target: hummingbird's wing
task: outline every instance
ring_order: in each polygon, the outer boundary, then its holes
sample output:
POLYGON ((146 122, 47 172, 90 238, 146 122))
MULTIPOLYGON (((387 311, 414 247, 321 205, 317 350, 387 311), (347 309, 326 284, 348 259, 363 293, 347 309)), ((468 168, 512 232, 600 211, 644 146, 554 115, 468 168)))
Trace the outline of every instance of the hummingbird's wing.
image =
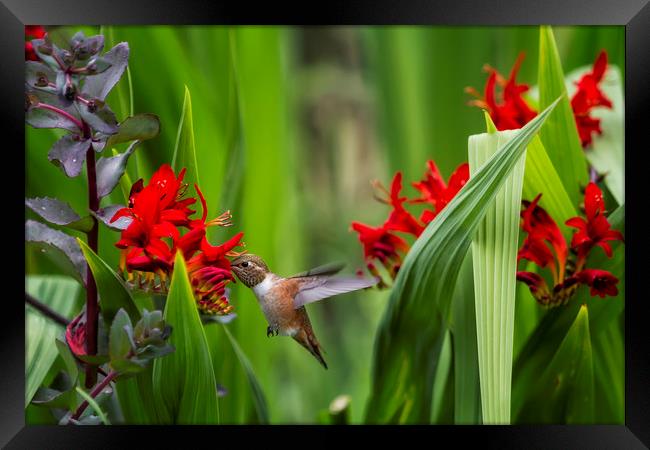
POLYGON ((317 276, 315 277, 306 277, 301 280, 298 293, 294 299, 294 309, 298 309, 306 304, 337 295, 370 287, 378 283, 379 279, 375 278, 345 277, 329 277, 317 276))
POLYGON ((333 275, 337 273, 345 267, 345 263, 341 262, 336 262, 332 263, 329 263, 309 270, 304 272, 299 273, 287 278, 299 278, 319 275, 322 276, 329 275, 333 275))

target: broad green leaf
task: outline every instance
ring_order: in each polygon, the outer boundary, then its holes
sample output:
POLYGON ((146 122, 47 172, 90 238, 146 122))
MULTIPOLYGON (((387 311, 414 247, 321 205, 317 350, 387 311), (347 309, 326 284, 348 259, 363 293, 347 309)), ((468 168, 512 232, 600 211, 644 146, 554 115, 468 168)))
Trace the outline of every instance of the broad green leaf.
POLYGON ((476 311, 474 303, 474 290, 472 256, 471 251, 467 254, 458 278, 452 306, 452 321, 451 325, 452 331, 455 393, 454 424, 481 424, 481 407, 476 329, 476 311))
POLYGON ((136 321, 140 318, 140 314, 127 287, 120 277, 84 242, 77 238, 77 240, 93 274, 99 294, 99 302, 102 315, 106 323, 111 324, 114 316, 120 308, 124 308, 129 315, 132 321, 136 321))
POLYGON ((147 113, 127 117, 120 125, 118 132, 110 136, 105 146, 109 147, 119 143, 128 142, 136 140, 141 141, 151 139, 157 136, 160 131, 160 119, 155 114, 147 113))
POLYGON ((151 364, 140 373, 133 377, 125 379, 118 379, 116 382, 116 387, 118 398, 124 418, 125 424, 156 424, 162 422, 158 417, 158 412, 155 406, 152 380, 153 368, 153 364, 151 364))
POLYGON ((625 357, 624 332, 621 320, 612 320, 606 330, 592 337, 594 366, 595 402, 594 423, 625 424, 625 357))
POLYGON ((184 182, 191 184, 199 184, 198 167, 196 156, 192 111, 192 103, 189 88, 185 85, 184 98, 181 117, 179 123, 175 148, 171 165, 177 175, 185 167, 186 171, 184 182))
POLYGON ((245 371, 249 383, 252 391, 258 422, 261 424, 268 424, 269 420, 268 409, 263 391, 259 383, 249 360, 239 345, 226 326, 224 324, 223 328, 241 365, 245 371))
MULTIPOLYGON (((625 202, 624 141, 624 120, 625 108, 623 92, 623 83, 620 70, 615 66, 609 65, 603 79, 599 85, 605 96, 612 101, 612 109, 601 107, 592 108, 590 116, 601 120, 600 124, 603 134, 593 134, 592 144, 584 150, 586 156, 591 165, 600 173, 606 173, 605 183, 620 206, 625 202)), ((583 75, 591 70, 592 66, 586 66, 577 69, 568 74, 566 78, 566 86, 570 96, 576 91, 575 83, 583 75)))
POLYGON ((154 360, 153 375, 153 389, 155 403, 164 424, 219 424, 219 409, 216 384, 207 339, 198 312, 192 289, 190 285, 186 268, 181 252, 177 252, 169 293, 167 297, 164 313, 165 322, 174 328, 168 342, 177 349, 171 355, 154 360))
POLYGON ((548 155, 565 186, 566 190, 574 205, 578 205, 582 199, 580 189, 588 183, 587 165, 579 137, 569 98, 566 91, 563 72, 553 33, 550 26, 541 26, 540 31, 539 70, 538 82, 539 88, 539 101, 540 109, 544 109, 559 96, 563 96, 560 102, 548 119, 546 126, 540 131, 540 136, 548 155))
MULTIPOLYGON (((27 406, 40 386, 55 360, 58 354, 55 340, 56 336, 63 332, 63 327, 32 308, 26 304, 25 309, 25 405, 27 406)), ((25 277, 25 286, 26 292, 42 303, 64 316, 69 317, 72 313, 77 303, 77 298, 80 288, 79 284, 70 278, 59 276, 39 276, 31 275, 25 277)))
MULTIPOLYGON (((510 424, 510 408, 516 277, 517 254, 519 238, 519 217, 526 153, 524 152, 486 212, 472 243, 478 352, 483 424, 510 424)), ((513 130, 469 136, 469 157, 470 173, 473 177, 497 150, 520 132, 513 130)))
POLYGON ((540 193, 542 193, 539 205, 545 209, 555 220, 568 239, 570 228, 563 223, 568 219, 577 215, 577 211, 550 159, 540 139, 537 135, 528 146, 523 187, 522 198, 531 201, 540 193))
POLYGON ((431 423, 438 424, 454 424, 454 407, 455 401, 454 394, 454 382, 453 353, 451 338, 451 331, 447 329, 444 337, 433 383, 433 391, 431 413, 431 423))
POLYGON ((125 310, 120 309, 116 314, 111 325, 109 335, 109 353, 111 360, 126 359, 130 351, 133 350, 131 340, 125 329, 127 327, 132 327, 131 321, 125 310))
POLYGON ((449 314, 449 307, 461 264, 470 246, 473 235, 491 203, 520 158, 528 144, 556 104, 554 103, 525 126, 486 163, 428 226, 411 248, 405 259, 393 286, 388 306, 379 329, 375 346, 372 387, 366 414, 367 422, 380 422, 421 423, 428 422, 431 411, 432 384, 449 314))
POLYGON ((522 407, 518 419, 519 423, 552 424, 564 423, 571 424, 593 424, 594 410, 594 382, 592 349, 589 328, 589 317, 587 305, 582 305, 575 320, 555 353, 549 361, 544 369, 537 374, 535 381, 528 386, 530 392, 527 400, 522 407))

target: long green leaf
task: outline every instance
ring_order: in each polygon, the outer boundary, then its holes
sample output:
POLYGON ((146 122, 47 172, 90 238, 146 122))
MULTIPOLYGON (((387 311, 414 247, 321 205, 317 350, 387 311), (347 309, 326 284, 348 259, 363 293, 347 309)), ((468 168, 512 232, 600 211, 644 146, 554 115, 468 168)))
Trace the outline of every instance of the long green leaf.
POLYGON ((269 420, 268 409, 263 391, 258 381, 249 359, 242 350, 236 340, 224 324, 223 328, 241 365, 245 372, 252 392, 257 415, 258 423, 263 424, 268 424, 269 420))
POLYGON ((456 196, 429 225, 410 250, 395 282, 377 337, 375 348, 372 387, 366 415, 367 422, 383 422, 421 423, 429 421, 432 392, 432 381, 446 328, 450 303, 460 267, 471 242, 472 237, 489 206, 531 140, 555 105, 554 103, 530 122, 494 155, 467 183, 456 196))
POLYGON ((558 96, 562 96, 560 103, 548 120, 547 125, 540 132, 542 142, 560 178, 564 183, 566 190, 574 205, 578 205, 581 200, 580 188, 587 184, 588 178, 587 165, 583 152, 569 99, 567 95, 561 63, 552 30, 549 26, 541 26, 540 31, 539 72, 538 82, 539 86, 539 99, 540 109, 545 108, 555 100, 558 96))
POLYGON ((177 138, 172 161, 172 167, 176 174, 185 167, 186 171, 184 181, 191 185, 195 183, 199 185, 198 168, 196 153, 192 112, 192 103, 189 88, 185 85, 184 98, 181 116, 178 127, 177 138))
POLYGON ((625 424, 625 352, 623 327, 620 320, 612 320, 604 332, 592 337, 594 368, 595 400, 594 422, 606 424, 625 424))
POLYGON ((99 301, 102 314, 106 323, 110 324, 114 316, 120 308, 124 308, 134 322, 140 318, 140 314, 137 307, 134 302, 130 292, 120 277, 111 269, 109 265, 90 249, 86 243, 79 239, 77 240, 93 274, 99 294, 100 299, 99 301))
POLYGON ((219 424, 219 409, 216 384, 207 339, 198 312, 188 277, 187 270, 181 252, 177 252, 169 293, 167 297, 164 313, 165 322, 172 326, 172 333, 168 342, 176 348, 172 354, 154 360, 153 375, 153 388, 155 404, 162 422, 168 424, 219 424))
MULTIPOLYGON (((25 407, 29 404, 54 362, 58 354, 55 342, 56 336, 62 333, 63 327, 49 319, 29 306, 25 306, 25 340, 26 344, 25 375, 26 379, 25 392, 25 407)), ((65 317, 70 316, 76 305, 80 286, 77 282, 69 278, 60 276, 31 276, 25 278, 25 291, 44 304, 65 317)))
POLYGON ((481 424, 481 405, 478 362, 478 354, 476 330, 476 311, 474 303, 474 288, 472 258, 471 250, 463 262, 457 283, 452 306, 452 331, 454 358, 455 393, 454 424, 481 424))
POLYGON ((544 370, 536 375, 535 382, 530 384, 528 388, 530 392, 528 399, 523 406, 519 418, 520 423, 551 423, 586 424, 593 423, 594 409, 594 382, 592 348, 589 327, 589 317, 587 305, 582 305, 574 322, 555 353, 546 366, 544 370))
MULTIPOLYGON (((472 243, 479 366, 483 423, 493 424, 497 423, 506 424, 510 422, 510 405, 516 278, 517 251, 519 232, 519 216, 526 152, 521 158, 505 181, 495 200, 488 209, 472 243)), ((469 156, 470 172, 473 176, 495 152, 520 132, 511 130, 471 136, 469 142, 469 156)))

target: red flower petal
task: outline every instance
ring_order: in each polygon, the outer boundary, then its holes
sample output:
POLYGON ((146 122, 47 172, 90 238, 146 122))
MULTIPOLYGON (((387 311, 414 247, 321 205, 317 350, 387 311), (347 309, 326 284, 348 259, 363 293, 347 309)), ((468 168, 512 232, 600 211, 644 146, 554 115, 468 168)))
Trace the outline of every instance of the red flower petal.
POLYGON ((618 279, 609 272, 597 269, 586 269, 574 275, 582 283, 590 286, 590 293, 592 297, 597 295, 602 298, 606 296, 614 296, 618 295, 618 290, 616 286, 618 279))

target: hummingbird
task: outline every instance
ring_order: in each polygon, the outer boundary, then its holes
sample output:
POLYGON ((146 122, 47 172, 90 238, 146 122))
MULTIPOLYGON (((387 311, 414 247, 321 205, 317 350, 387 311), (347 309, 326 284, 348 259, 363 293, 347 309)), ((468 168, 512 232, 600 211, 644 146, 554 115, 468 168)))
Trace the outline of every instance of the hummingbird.
POLYGON ((305 305, 328 297, 374 286, 379 280, 375 278, 349 277, 333 277, 343 268, 344 264, 329 264, 288 277, 281 277, 272 272, 262 258, 253 254, 244 254, 231 261, 231 268, 242 283, 253 290, 268 324, 267 337, 275 335, 290 336, 307 350, 327 369, 328 367, 321 353, 322 348, 315 335, 306 310, 305 305))

